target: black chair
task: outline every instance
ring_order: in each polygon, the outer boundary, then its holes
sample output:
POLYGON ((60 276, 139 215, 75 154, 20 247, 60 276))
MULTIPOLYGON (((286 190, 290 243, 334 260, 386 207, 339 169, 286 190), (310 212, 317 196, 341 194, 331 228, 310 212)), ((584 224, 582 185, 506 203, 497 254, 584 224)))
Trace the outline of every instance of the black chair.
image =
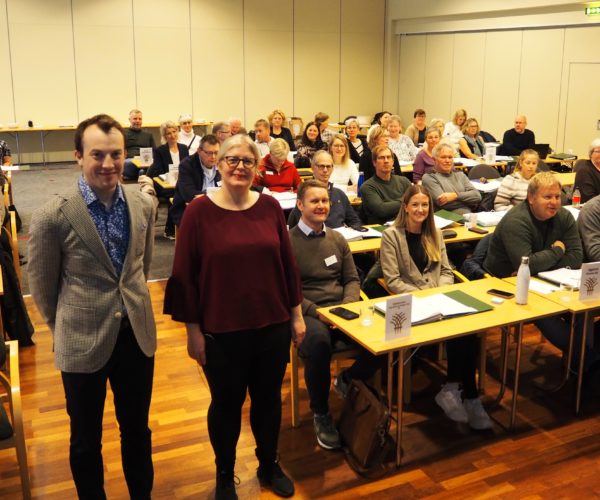
POLYGON ((477 180, 481 178, 492 179, 497 179, 501 177, 501 176, 497 169, 489 165, 483 164, 472 167, 468 173, 468 178, 471 180, 477 180))

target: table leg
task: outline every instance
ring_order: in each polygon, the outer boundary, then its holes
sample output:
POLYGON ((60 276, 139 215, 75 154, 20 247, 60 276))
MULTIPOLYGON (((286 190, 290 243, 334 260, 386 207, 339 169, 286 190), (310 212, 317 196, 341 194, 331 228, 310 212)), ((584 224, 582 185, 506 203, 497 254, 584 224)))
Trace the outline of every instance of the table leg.
POLYGON ((591 321, 590 311, 586 310, 584 313, 582 335, 581 336, 580 357, 579 362, 577 383, 576 400, 575 413, 579 414, 581 399, 581 391, 584 368, 584 359, 586 347, 586 340, 590 325, 591 321))
POLYGON ((508 360, 509 346, 510 326, 502 327, 501 344, 502 359, 501 366, 501 375, 500 388, 494 404, 499 404, 502 399, 503 399, 506 387, 507 377, 508 360))
MULTIPOLYGON (((396 438, 396 466, 400 468, 402 456, 402 437, 403 403, 404 368, 404 360, 405 350, 401 348, 398 352, 398 360, 397 371, 398 375, 397 392, 396 438)), ((392 354, 389 355, 391 359, 392 354)))
POLYGON ((510 425, 510 429, 513 430, 516 418, 516 409, 519 385, 520 363, 522 343, 522 337, 523 323, 519 323, 517 326, 516 337, 516 341, 517 345, 516 347, 514 375, 514 382, 512 403, 511 410, 510 425))

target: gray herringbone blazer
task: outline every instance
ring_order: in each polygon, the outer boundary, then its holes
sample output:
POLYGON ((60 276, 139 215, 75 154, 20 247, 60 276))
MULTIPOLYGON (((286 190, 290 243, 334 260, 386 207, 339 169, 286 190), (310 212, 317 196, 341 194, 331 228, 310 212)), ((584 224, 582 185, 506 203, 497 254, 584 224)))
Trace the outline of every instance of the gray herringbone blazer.
POLYGON ((149 293, 146 283, 152 256, 154 215, 151 201, 144 194, 134 191, 125 193, 130 221, 130 235, 128 249, 120 280, 117 276, 109 256, 101 240, 78 187, 65 196, 58 196, 33 213, 30 229, 28 275, 31 292, 39 310, 53 332, 54 338, 55 366, 63 372, 90 373, 98 370, 106 364, 115 346, 121 322, 121 298, 125 306, 137 341, 142 351, 149 357, 156 351, 156 330, 149 293))

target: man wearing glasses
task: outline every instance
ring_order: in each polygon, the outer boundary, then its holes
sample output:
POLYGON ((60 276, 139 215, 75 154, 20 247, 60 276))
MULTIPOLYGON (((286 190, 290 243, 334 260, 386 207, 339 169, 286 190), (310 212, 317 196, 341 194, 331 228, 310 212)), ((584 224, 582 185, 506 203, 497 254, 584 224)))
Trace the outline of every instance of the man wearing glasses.
MULTIPOLYGON (((355 228, 359 228, 362 224, 360 219, 350 203, 346 194, 338 188, 334 187, 329 181, 334 168, 333 160, 330 154, 326 151, 321 150, 314 153, 311 163, 314 178, 328 186, 330 205, 329 214, 324 224, 328 227, 335 228, 343 226, 347 226, 355 228)), ((296 226, 301 217, 301 213, 296 205, 288 217, 288 225, 290 229, 296 226)))
POLYGON ((367 224, 382 224, 395 218, 400 208, 402 197, 405 191, 411 184, 405 177, 392 174, 394 155, 388 146, 378 145, 373 148, 372 153, 373 163, 375 170, 375 175, 365 181, 361 188, 362 202, 362 219, 367 224))
POLYGON ((190 156, 181 162, 179 166, 179 173, 174 196, 173 203, 170 209, 171 216, 175 225, 179 225, 184 211, 187 204, 191 202, 194 198, 205 194, 208 188, 216 188, 220 185, 221 177, 216 167, 217 163, 217 156, 220 146, 216 135, 208 134, 201 139, 200 144, 196 154, 190 156))

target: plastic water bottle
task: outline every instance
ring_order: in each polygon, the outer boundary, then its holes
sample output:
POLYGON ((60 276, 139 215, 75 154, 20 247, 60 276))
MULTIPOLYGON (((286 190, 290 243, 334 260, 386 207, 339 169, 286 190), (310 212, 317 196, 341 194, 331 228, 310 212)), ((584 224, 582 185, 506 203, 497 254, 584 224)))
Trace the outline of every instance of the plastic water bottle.
POLYGON ((364 172, 360 171, 359 174, 357 192, 357 196, 360 197, 361 197, 361 187, 364 181, 364 172))
POLYGON ((577 208, 578 207, 580 206, 581 198, 580 191, 576 186, 572 194, 572 205, 577 208))
POLYGON ((529 257, 523 255, 517 274, 516 299, 516 304, 526 305, 528 302, 528 294, 530 278, 529 257))

